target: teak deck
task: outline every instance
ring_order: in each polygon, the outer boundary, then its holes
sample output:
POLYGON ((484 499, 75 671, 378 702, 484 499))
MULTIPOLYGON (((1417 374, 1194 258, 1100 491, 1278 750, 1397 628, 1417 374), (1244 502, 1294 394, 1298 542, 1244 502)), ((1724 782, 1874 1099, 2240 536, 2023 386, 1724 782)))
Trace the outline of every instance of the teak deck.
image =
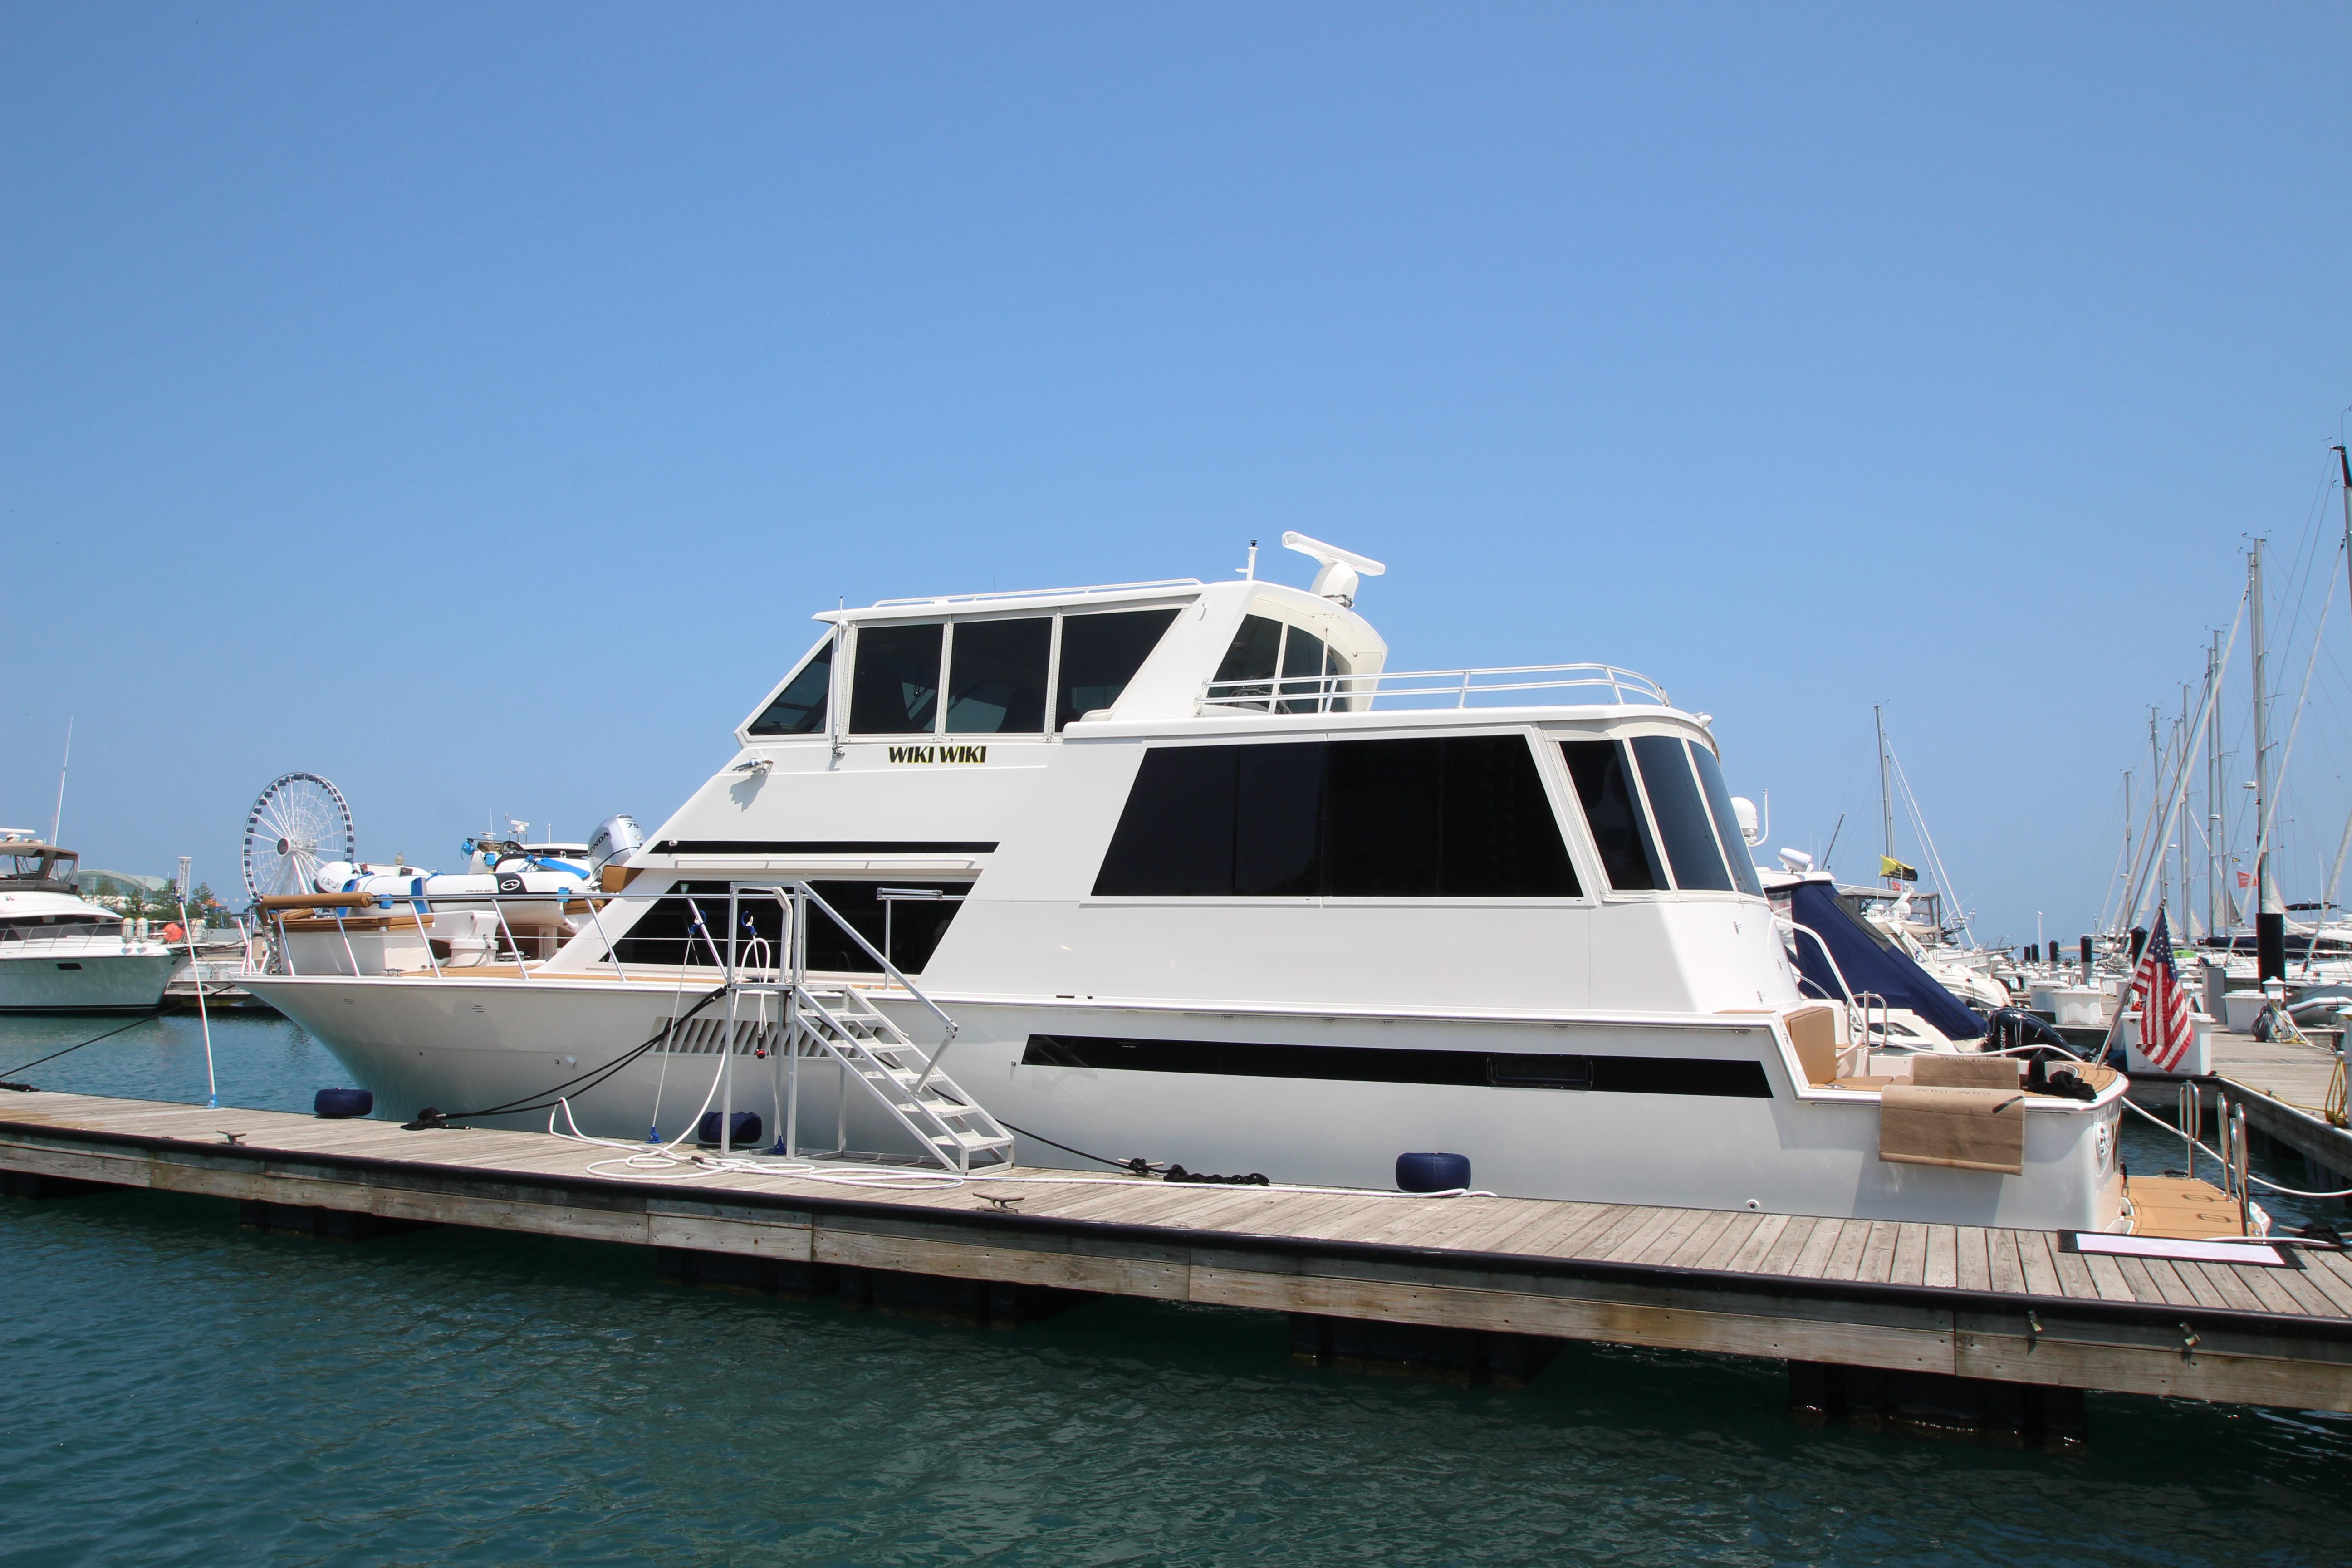
POLYGON ((2299 1252, 2292 1268, 2101 1257, 2067 1251, 2052 1233, 1488 1197, 1433 1199, 1189 1185, 1135 1179, 1030 1184, 978 1178, 958 1188, 908 1193, 732 1173, 667 1184, 592 1174, 585 1167, 614 1152, 541 1133, 460 1129, 411 1132, 389 1123, 40 1092, 0 1097, 0 1171, 365 1215, 772 1259, 1167 1299, 1314 1315, 1644 1345, 2024 1384, 2352 1411, 2352 1261, 2333 1252, 2299 1252))

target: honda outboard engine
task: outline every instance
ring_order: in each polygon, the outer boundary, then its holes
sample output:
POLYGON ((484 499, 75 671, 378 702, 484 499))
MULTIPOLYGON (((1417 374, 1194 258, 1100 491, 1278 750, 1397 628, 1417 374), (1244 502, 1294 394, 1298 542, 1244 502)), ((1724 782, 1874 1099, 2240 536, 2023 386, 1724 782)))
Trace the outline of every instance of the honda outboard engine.
POLYGON ((588 845, 588 869, 591 881, 597 880, 605 864, 617 860, 625 862, 629 855, 644 843, 643 832, 632 816, 619 814, 609 817, 597 827, 588 845))

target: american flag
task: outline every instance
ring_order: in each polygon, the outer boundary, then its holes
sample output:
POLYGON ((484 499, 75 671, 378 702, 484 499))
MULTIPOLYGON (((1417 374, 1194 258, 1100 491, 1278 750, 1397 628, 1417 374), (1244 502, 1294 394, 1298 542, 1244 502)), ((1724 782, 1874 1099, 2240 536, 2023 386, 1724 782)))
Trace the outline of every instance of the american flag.
POLYGON ((2160 907, 2132 984, 2131 1003, 2140 1009, 2140 1052, 2160 1070, 2170 1071, 2187 1052, 2193 1039, 2189 1004, 2176 967, 2164 909, 2160 907))

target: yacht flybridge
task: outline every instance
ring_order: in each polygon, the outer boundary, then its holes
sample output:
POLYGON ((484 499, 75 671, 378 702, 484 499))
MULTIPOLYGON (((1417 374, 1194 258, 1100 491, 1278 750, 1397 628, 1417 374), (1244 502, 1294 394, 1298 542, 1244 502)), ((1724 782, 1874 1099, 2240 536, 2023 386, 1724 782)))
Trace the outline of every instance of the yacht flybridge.
POLYGON ((1378 563, 1292 535, 1321 565, 1313 587, 1192 580, 888 601, 817 615, 824 633, 737 729, 735 755, 646 840, 600 835, 593 889, 569 905, 551 956, 491 933, 490 961, 460 964, 428 900, 331 893, 270 900, 282 970, 247 984, 324 1041, 387 1108, 541 1125, 557 1110, 603 1137, 676 1136, 706 1110, 756 1111, 781 1152, 861 1151, 970 1170, 1135 1157, 1291 1181, 1386 1186, 1402 1152, 1467 1154, 1479 1185, 1507 1194, 1809 1214, 2102 1229, 2127 1223, 2114 1138, 2124 1083, 2094 1068, 2047 1094, 2004 1058, 1905 1048, 1871 1026, 1869 997, 1809 998, 1750 859, 1707 724, 1644 678, 1603 664, 1399 674, 1353 594, 1378 563), (371 945, 331 940, 364 921, 371 945))

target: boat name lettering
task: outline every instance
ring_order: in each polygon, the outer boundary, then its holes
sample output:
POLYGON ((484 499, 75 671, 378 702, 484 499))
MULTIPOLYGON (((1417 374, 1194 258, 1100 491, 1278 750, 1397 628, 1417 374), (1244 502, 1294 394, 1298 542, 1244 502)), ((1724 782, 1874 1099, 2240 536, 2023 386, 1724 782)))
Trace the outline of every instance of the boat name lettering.
POLYGON ((932 744, 929 745, 894 745, 887 748, 888 761, 892 763, 935 764, 985 764, 988 748, 984 745, 966 744, 932 744))

